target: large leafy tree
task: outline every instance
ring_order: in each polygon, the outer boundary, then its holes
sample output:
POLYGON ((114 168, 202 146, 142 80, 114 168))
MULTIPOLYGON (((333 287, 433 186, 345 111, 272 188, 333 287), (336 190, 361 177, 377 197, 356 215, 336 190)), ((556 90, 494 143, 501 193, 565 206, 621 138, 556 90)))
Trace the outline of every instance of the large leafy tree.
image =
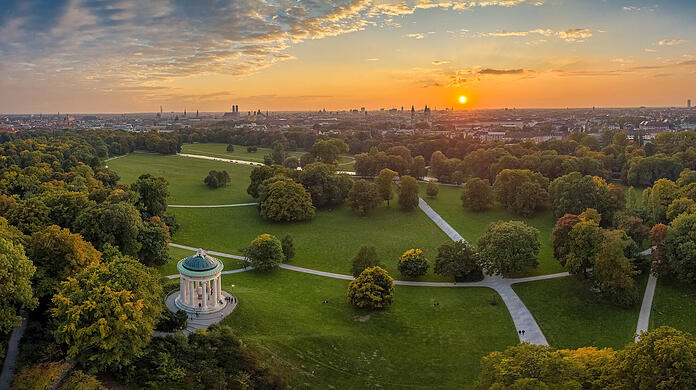
POLYGON ((481 257, 481 265, 489 274, 507 274, 521 271, 524 266, 534 266, 538 264, 537 258, 540 248, 538 230, 519 221, 512 221, 506 222, 498 221, 488 225, 484 234, 478 238, 478 250, 481 257))
POLYGON ((696 281, 696 214, 682 214, 670 223, 662 245, 658 245, 660 256, 664 256, 664 260, 672 271, 680 280, 694 284, 696 281))
POLYGON ((604 222, 611 222, 615 213, 624 207, 625 199, 622 189, 620 187, 609 184, 603 179, 599 177, 587 175, 583 175, 578 172, 572 172, 556 179, 549 185, 550 198, 553 212, 555 217, 560 217, 566 213, 577 214, 588 208, 595 208, 602 216, 604 222))
POLYGON ((637 298, 633 276, 637 274, 631 261, 625 255, 625 251, 630 242, 628 237, 623 231, 617 230, 604 231, 604 238, 594 260, 592 276, 595 286, 610 300, 618 305, 629 306, 635 303, 637 298))
POLYGON ((52 301, 54 306, 52 312, 57 324, 56 339, 67 346, 67 356, 85 366, 97 370, 127 366, 139 354, 149 341, 162 309, 162 289, 157 272, 143 265, 136 260, 126 256, 118 256, 107 261, 90 265, 61 284, 52 301))
POLYGON ((311 219, 315 213, 315 208, 312 204, 312 200, 310 195, 303 186, 290 179, 279 177, 279 179, 270 184, 264 192, 264 199, 260 205, 260 215, 265 219, 277 222, 282 222, 301 221, 311 219))
POLYGON ((368 214, 377 207, 379 200, 378 186, 374 183, 362 179, 355 182, 348 194, 347 200, 352 211, 363 216, 368 214))
POLYGON ((84 241, 79 234, 71 234, 68 229, 62 229, 58 226, 52 225, 32 235, 27 252, 37 269, 34 279, 36 280, 35 289, 38 296, 52 295, 61 281, 90 265, 100 262, 101 254, 88 242, 84 241))
POLYGON ((379 195, 381 199, 385 201, 389 204, 389 202, 393 197, 393 183, 394 179, 397 175, 397 172, 394 171, 387 168, 383 168, 375 178, 374 181, 378 188, 379 195))
POLYGON ((343 140, 335 138, 317 141, 312 147, 312 154, 322 162, 329 164, 334 164, 337 160, 340 154, 349 152, 349 147, 343 140))
POLYGON ((525 216, 531 215, 545 204, 548 198, 548 179, 538 173, 529 170, 511 169, 503 169, 496 177, 493 187, 493 191, 498 201, 505 207, 512 212, 525 216))
POLYGON ((483 279, 483 275, 478 254, 473 246, 464 240, 441 245, 438 249, 438 253, 434 265, 434 272, 439 275, 453 277, 455 280, 470 281, 483 279))
POLYGON ((248 194, 255 198, 259 198, 259 188, 264 181, 274 176, 276 172, 273 168, 264 165, 253 168, 250 174, 250 183, 247 189, 248 194))
POLYGON ((353 183, 352 179, 348 175, 342 174, 336 174, 333 166, 322 163, 313 163, 305 166, 299 175, 298 181, 304 186, 306 190, 310 193, 313 205, 318 208, 338 205, 343 203, 353 183))
POLYGON ((138 255, 142 262, 148 265, 159 266, 166 264, 171 258, 168 249, 168 245, 170 238, 170 231, 166 224, 157 216, 153 216, 148 222, 144 223, 138 234, 138 239, 141 245, 138 255))
POLYGON ((167 207, 167 197, 169 196, 168 183, 164 177, 156 177, 149 174, 142 174, 131 186, 132 190, 136 191, 140 196, 136 205, 139 210, 148 216, 158 216, 162 217, 166 211, 167 207))
POLYGON ((648 217, 648 219, 652 224, 663 223, 667 223, 667 213, 669 206, 679 195, 679 189, 675 183, 668 179, 663 178, 656 181, 652 187, 644 190, 642 203, 644 211, 648 217))
POLYGON ((386 308, 390 306, 393 300, 394 288, 393 280, 385 270, 378 266, 367 268, 354 280, 349 283, 347 295, 348 302, 355 308, 373 310, 386 308))
POLYGON ((252 267, 261 271, 269 271, 277 268, 285 260, 285 255, 283 252, 281 241, 275 236, 268 234, 262 234, 253 239, 249 246, 243 250, 243 254, 249 261, 252 267))
POLYGON ((467 208, 474 211, 481 211, 490 208, 492 204, 493 196, 492 188, 488 180, 475 177, 468 180, 463 186, 461 197, 463 207, 467 208))
POLYGON ((400 206, 402 210, 408 211, 412 210, 418 206, 419 200, 419 194, 418 196, 419 188, 416 179, 410 176, 402 176, 400 181, 399 196, 398 201, 400 206))
POLYGON ((581 274, 585 279, 589 277, 588 270, 593 267, 595 258, 601 247, 604 237, 604 230, 598 225, 596 221, 587 219, 580 222, 574 225, 569 234, 569 249, 568 254, 565 258, 565 267, 568 272, 572 274, 581 274))
POLYGON ((34 275, 36 268, 26 256, 22 245, 0 237, 0 333, 7 333, 15 327, 22 321, 16 310, 23 305, 28 308, 32 308, 37 305, 37 301, 32 292, 31 279, 34 275))
POLYGON ((582 220, 575 214, 566 214, 557 220, 552 233, 552 239, 555 258, 563 265, 565 265, 566 257, 570 251, 570 232, 575 225, 582 220))
POLYGON ((663 326, 649 332, 642 333, 639 340, 633 343, 629 343, 624 350, 618 352, 615 361, 607 367, 607 374, 613 387, 617 389, 696 389, 696 340, 691 335, 672 328, 663 326))
POLYGON ((91 242, 99 249, 103 249, 105 244, 110 244, 118 247, 121 252, 127 255, 133 256, 137 256, 142 245, 138 240, 138 236, 143 224, 140 213, 132 204, 121 202, 120 203, 96 205, 82 211, 76 221, 76 227, 78 232, 91 242))

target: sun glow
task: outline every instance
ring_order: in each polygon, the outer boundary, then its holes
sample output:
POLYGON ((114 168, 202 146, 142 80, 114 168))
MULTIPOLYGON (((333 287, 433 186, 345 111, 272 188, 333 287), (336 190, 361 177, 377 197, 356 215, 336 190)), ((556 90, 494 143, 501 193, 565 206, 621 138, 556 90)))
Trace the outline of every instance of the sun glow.
POLYGON ((459 99, 460 104, 464 104, 468 101, 467 100, 466 96, 460 96, 459 99))

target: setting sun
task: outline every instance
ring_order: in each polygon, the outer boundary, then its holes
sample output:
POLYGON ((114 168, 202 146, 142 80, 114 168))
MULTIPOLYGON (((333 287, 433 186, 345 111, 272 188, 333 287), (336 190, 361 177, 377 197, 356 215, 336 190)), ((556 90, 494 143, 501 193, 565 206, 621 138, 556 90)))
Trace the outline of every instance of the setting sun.
POLYGON ((467 100, 466 96, 461 96, 459 97, 459 101, 461 104, 465 104, 467 101, 467 100))

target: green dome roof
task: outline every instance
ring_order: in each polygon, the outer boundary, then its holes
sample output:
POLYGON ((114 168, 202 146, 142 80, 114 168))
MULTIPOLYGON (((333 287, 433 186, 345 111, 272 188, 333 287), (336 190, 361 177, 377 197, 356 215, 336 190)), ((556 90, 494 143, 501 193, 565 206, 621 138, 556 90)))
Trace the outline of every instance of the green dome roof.
POLYGON ((218 266, 219 262, 217 259, 210 256, 206 253, 200 250, 196 254, 188 257, 184 259, 181 263, 182 267, 188 270, 198 272, 208 271, 214 269, 218 266))

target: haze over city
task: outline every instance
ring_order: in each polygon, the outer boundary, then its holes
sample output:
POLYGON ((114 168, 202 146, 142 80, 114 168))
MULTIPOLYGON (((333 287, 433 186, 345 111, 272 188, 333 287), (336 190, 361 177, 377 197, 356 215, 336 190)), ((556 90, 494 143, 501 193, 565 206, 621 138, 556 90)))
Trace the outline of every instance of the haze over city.
POLYGON ((592 107, 685 106, 688 98, 696 101, 696 26, 693 22, 696 8, 694 1, 644 1, 480 0, 454 1, 327 0, 305 1, 263 0, 186 2, 176 1, 4 1, 0 15, 0 113, 92 113, 155 112, 163 104, 166 111, 228 111, 233 103, 245 110, 340 110, 365 107, 369 110, 407 106, 464 109, 552 107, 592 107))

